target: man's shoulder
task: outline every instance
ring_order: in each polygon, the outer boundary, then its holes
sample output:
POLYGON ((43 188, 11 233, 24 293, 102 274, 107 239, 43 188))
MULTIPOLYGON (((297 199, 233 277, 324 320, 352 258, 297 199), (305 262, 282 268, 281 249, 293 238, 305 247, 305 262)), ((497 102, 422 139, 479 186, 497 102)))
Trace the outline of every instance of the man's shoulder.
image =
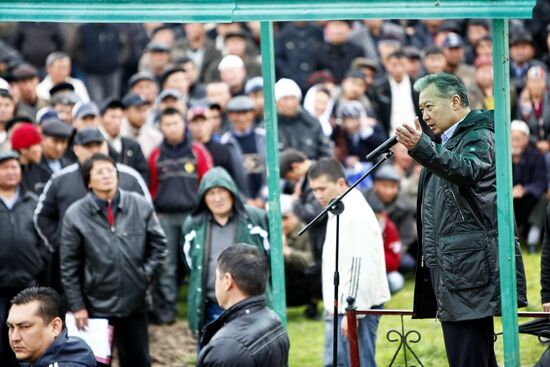
POLYGON ((66 367, 89 367, 96 366, 96 361, 93 352, 83 339, 72 336, 68 338, 65 331, 63 334, 59 336, 34 365, 38 367, 47 367, 51 366, 66 367))

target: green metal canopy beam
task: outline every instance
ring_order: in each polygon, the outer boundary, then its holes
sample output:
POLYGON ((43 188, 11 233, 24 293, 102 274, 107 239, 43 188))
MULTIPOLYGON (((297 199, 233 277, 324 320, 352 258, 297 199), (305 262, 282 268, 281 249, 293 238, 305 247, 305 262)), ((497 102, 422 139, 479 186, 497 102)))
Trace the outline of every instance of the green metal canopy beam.
POLYGON ((265 21, 280 21, 381 18, 388 19, 467 18, 529 18, 536 0, 419 0, 415 1, 399 0, 347 0, 343 1, 325 0, 306 1, 288 0, 201 0, 138 0, 74 0, 70 1, 56 0, 9 0, 0 2, 0 21, 90 22, 234 22, 258 20, 265 21))
POLYGON ((281 233, 282 235, 281 215, 279 198, 280 194, 279 180, 280 180, 278 152, 278 142, 277 113, 274 95, 275 74, 273 28, 271 22, 261 22, 261 43, 262 73, 264 81, 264 123, 267 137, 266 142, 266 157, 268 192, 268 215, 270 231, 271 255, 271 267, 273 286, 273 302, 274 310, 279 316, 286 327, 286 302, 284 262, 281 233))
POLYGON ((520 366, 517 309, 516 271, 514 224, 514 213, 512 197, 512 175, 510 123, 511 119, 510 106, 509 69, 508 22, 503 19, 494 19, 492 25, 494 80, 494 87, 495 109, 495 135, 496 157, 497 195, 498 235, 499 251, 501 298, 503 329, 505 366, 520 366))

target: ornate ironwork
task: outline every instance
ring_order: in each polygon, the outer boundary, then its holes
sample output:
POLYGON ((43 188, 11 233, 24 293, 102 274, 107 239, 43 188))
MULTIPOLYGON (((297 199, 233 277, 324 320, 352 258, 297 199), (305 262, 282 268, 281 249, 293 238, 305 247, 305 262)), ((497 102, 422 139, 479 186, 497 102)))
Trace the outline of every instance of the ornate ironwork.
MULTIPOLYGON (((393 329, 388 331, 386 335, 386 339, 391 343, 399 343, 396 351, 394 354, 389 366, 393 366, 396 359, 402 349, 405 365, 407 367, 409 366, 408 351, 412 355, 418 364, 423 367, 424 366, 418 356, 411 347, 411 343, 415 344, 421 341, 421 334, 416 330, 410 330, 405 333, 404 319, 404 315, 402 314, 400 315, 401 323, 401 331, 393 329)), ((411 367, 415 366, 413 363, 411 367)))
POLYGON ((389 364, 390 367, 394 365, 400 352, 402 352, 404 361, 406 367, 424 366, 417 354, 414 351, 412 345, 419 343, 421 339, 421 333, 413 329, 406 331, 404 320, 404 316, 412 316, 412 311, 404 310, 357 310, 354 305, 355 299, 351 297, 347 297, 347 303, 346 312, 348 319, 350 351, 351 363, 352 367, 359 367, 357 331, 355 327, 355 322, 357 314, 366 315, 383 315, 400 316, 401 322, 401 330, 392 329, 387 332, 386 339, 391 343, 398 343, 397 348, 389 364))

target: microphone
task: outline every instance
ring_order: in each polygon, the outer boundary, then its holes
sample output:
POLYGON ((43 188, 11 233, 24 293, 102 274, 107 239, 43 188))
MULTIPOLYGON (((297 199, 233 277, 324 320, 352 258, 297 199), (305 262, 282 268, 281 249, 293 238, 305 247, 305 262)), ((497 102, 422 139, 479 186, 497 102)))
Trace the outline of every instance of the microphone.
POLYGON ((397 138, 394 134, 394 136, 388 139, 383 143, 377 147, 377 148, 367 155, 366 159, 367 161, 371 161, 378 156, 387 152, 398 142, 397 138))

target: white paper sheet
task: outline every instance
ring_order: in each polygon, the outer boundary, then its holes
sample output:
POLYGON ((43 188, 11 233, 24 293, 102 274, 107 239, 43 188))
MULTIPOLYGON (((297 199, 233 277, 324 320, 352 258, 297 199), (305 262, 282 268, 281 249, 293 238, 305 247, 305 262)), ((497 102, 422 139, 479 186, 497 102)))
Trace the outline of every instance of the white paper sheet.
POLYGON ((88 319, 88 325, 85 331, 77 330, 75 319, 73 313, 67 313, 65 320, 69 336, 76 336, 82 338, 91 348, 97 360, 107 364, 111 356, 112 326, 109 326, 107 319, 99 318, 92 318, 88 319))

